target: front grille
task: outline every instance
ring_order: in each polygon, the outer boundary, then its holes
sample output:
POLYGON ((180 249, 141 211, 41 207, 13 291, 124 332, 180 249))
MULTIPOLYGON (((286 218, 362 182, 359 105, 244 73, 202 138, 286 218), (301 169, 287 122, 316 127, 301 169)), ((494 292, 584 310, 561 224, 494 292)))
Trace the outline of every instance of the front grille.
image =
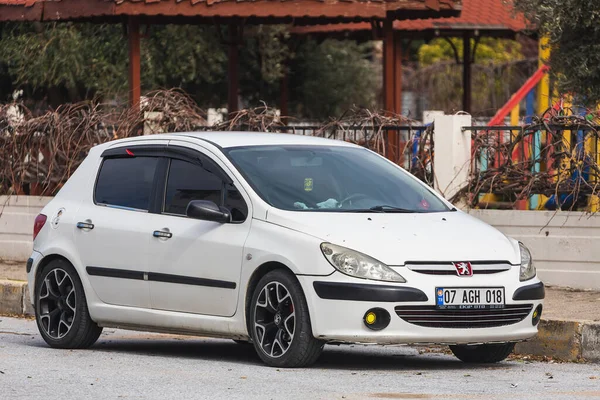
POLYGON ((440 328, 480 328, 495 327, 514 324, 519 322, 528 316, 534 306, 531 304, 520 304, 518 305, 507 305, 503 308, 485 309, 463 309, 459 310, 437 309, 433 306, 396 306, 395 310, 398 316, 407 322, 418 326, 440 328))
MULTIPOLYGON (((434 275, 450 275, 457 276, 456 270, 446 270, 424 269, 411 269, 415 272, 423 274, 434 275)), ((477 270, 473 269, 473 275, 484 274, 493 274, 507 271, 505 269, 495 269, 477 270)))
MULTIPOLYGON (((431 261, 433 262, 421 261, 417 262, 413 261, 406 261, 405 266, 412 271, 418 273, 432 275, 452 275, 456 276, 457 272, 456 268, 452 262, 445 262, 431 261)), ((488 274, 494 274, 509 271, 512 267, 512 265, 506 261, 472 261, 471 263, 473 275, 488 274)))

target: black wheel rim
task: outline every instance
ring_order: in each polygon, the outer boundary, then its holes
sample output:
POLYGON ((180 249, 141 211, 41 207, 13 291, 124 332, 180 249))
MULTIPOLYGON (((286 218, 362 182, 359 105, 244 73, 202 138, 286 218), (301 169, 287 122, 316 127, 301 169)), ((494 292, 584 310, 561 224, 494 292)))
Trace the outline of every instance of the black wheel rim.
POLYGON ((43 279, 38 299, 38 317, 40 325, 47 336, 54 339, 60 339, 67 335, 72 327, 76 312, 76 294, 72 279, 67 272, 59 268, 51 270, 43 279))
POLYGON ((283 356, 289 349, 293 341, 296 323, 294 303, 289 291, 282 283, 274 281, 269 283, 262 288, 260 292, 255 306, 254 325, 255 334, 257 343, 263 352, 270 357, 277 358, 283 356))

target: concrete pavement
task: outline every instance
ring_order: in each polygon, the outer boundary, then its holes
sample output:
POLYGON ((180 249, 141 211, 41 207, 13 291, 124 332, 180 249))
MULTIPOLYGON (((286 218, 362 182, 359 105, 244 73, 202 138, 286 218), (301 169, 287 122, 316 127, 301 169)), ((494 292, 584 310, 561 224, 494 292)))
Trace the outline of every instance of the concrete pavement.
POLYGON ((59 350, 49 348, 41 338, 33 320, 0 317, 0 398, 12 399, 151 399, 422 399, 432 398, 489 399, 564 399, 600 397, 600 364, 533 362, 515 359, 494 365, 465 365, 448 354, 426 352, 422 349, 403 346, 386 347, 376 346, 327 346, 320 361, 313 368, 288 370, 265 367, 259 360, 252 347, 225 340, 207 339, 106 329, 97 344, 88 350, 59 350))

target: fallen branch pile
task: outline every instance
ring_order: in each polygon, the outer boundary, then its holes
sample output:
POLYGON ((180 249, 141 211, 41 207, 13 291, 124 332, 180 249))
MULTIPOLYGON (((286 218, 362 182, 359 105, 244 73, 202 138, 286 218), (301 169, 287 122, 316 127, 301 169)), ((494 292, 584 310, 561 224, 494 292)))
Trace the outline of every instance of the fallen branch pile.
POLYGON ((466 201, 472 208, 479 205, 481 195, 486 194, 498 195, 502 202, 513 202, 528 199, 533 195, 540 194, 551 199, 546 208, 575 210, 586 206, 589 195, 598 195, 600 172, 597 149, 599 136, 598 127, 591 115, 586 116, 572 115, 571 110, 565 109, 556 110, 550 109, 543 116, 534 118, 531 124, 523 126, 521 130, 512 132, 512 139, 503 131, 482 129, 473 133, 473 156, 470 168, 470 177, 467 185, 454 195, 452 202, 466 201), (538 141, 539 150, 535 150, 536 136, 538 141), (482 164, 487 164, 487 168, 483 169, 482 164))
MULTIPOLYGON (((354 107, 346 111, 340 118, 333 118, 315 132, 315 136, 339 139, 355 143, 368 148, 381 154, 386 156, 386 136, 390 127, 418 125, 418 122, 396 114, 389 114, 382 112, 373 111, 363 108, 354 107)), ((401 141, 401 155, 405 152, 408 145, 408 140, 401 141)))
POLYGON ((230 114, 229 119, 217 125, 210 127, 211 130, 218 131, 242 131, 265 132, 279 132, 287 128, 287 124, 291 119, 286 116, 280 116, 278 110, 268 106, 263 103, 263 105, 255 108, 246 109, 230 114))
POLYGON ((299 124, 292 126, 290 117, 280 116, 276 110, 265 105, 231 114, 229 120, 215 126, 207 127, 204 112, 198 108, 193 100, 178 90, 151 92, 143 98, 139 108, 124 108, 114 105, 86 102, 62 106, 37 117, 21 104, 0 105, 0 194, 54 195, 84 159, 91 147, 115 139, 154 133, 207 130, 224 131, 252 131, 298 133, 349 141, 363 146, 384 155, 391 151, 396 155, 398 161, 427 183, 433 184, 432 157, 433 153, 432 126, 417 136, 417 131, 412 128, 417 122, 398 115, 389 115, 360 108, 353 108, 337 118, 316 126, 308 127, 299 124), (397 135, 397 148, 386 146, 389 135, 397 135), (416 154, 411 154, 417 142, 416 154))
POLYGON ((113 105, 86 102, 65 105, 36 117, 22 104, 0 105, 0 194, 24 194, 51 195, 55 193, 82 162, 91 147, 115 139, 139 135, 143 133, 144 123, 148 124, 148 113, 155 113, 152 128, 162 132, 197 130, 201 126, 205 125, 204 115, 190 98, 179 91, 172 90, 152 92, 147 95, 139 108, 124 109, 113 105))

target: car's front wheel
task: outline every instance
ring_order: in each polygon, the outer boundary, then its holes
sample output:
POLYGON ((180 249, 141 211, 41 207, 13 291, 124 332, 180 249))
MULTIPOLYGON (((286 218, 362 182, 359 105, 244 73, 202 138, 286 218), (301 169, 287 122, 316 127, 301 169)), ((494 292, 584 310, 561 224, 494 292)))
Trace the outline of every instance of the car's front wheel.
POLYGON ((89 347, 94 344, 103 330, 91 318, 88 311, 86 299, 82 283, 74 267, 64 260, 53 260, 44 267, 35 283, 35 310, 37 326, 43 338, 51 347, 72 349, 89 347))
POLYGON ((321 354, 324 343, 313 337, 307 303, 300 285, 296 278, 289 272, 282 270, 276 270, 268 273, 260 280, 253 294, 251 305, 251 329, 252 341, 259 356, 269 366, 289 368, 307 366, 315 362, 321 354))
POLYGON ((463 362, 470 363, 496 363, 504 360, 511 354, 515 347, 515 343, 501 343, 497 344, 467 345, 451 345, 450 348, 454 355, 463 362))

